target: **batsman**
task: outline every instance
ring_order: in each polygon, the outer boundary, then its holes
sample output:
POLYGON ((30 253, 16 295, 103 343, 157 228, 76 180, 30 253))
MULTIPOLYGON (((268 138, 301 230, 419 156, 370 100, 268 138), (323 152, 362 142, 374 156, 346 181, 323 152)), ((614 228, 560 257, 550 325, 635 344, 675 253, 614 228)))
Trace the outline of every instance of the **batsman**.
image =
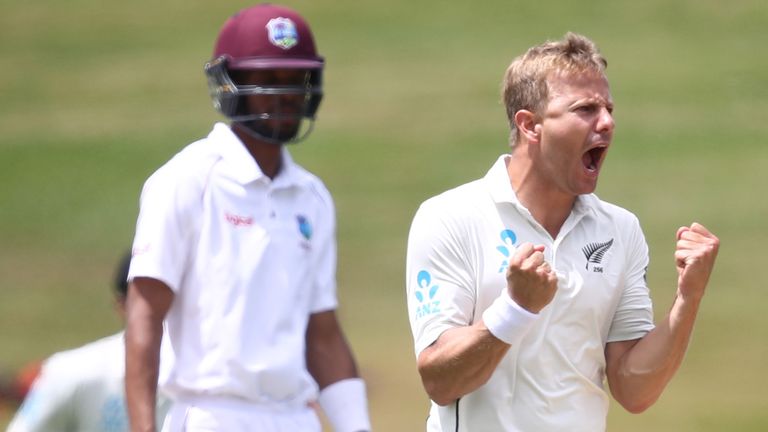
POLYGON ((321 180, 294 162, 285 145, 308 136, 322 97, 323 58, 319 56, 308 23, 294 10, 271 4, 262 4, 242 10, 226 21, 218 36, 212 58, 204 67, 215 107, 231 121, 216 124, 208 136, 187 146, 147 179, 142 192, 129 275, 126 339, 126 391, 131 431, 154 431, 154 400, 158 388, 173 401, 162 431, 276 432, 321 431, 321 423, 314 407, 321 407, 336 432, 364 432, 370 430, 365 386, 337 319, 335 212, 331 196, 321 180))

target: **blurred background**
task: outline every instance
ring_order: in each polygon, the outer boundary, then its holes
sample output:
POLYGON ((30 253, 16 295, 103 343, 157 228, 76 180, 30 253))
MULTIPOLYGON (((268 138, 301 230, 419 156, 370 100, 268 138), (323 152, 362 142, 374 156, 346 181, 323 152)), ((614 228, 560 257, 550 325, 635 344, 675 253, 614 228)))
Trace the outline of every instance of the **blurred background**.
MULTIPOLYGON (((648 274, 658 318, 665 314, 674 296, 676 278, 673 255, 676 228, 696 220, 706 225, 722 239, 720 255, 685 363, 661 399, 643 415, 630 415, 614 404, 609 417, 609 431, 768 431, 768 377, 768 315, 764 310, 768 297, 761 271, 767 259, 768 136, 768 3, 761 0, 646 0, 444 2, 440 1, 284 0, 310 20, 321 53, 326 57, 325 94, 316 129, 309 140, 291 149, 296 160, 323 178, 336 200, 338 215, 340 316, 369 388, 372 420, 377 431, 422 431, 429 404, 417 375, 404 298, 405 239, 415 210, 425 198, 484 175, 499 154, 507 151, 506 118, 498 97, 502 74, 511 59, 530 46, 574 30, 595 40, 609 61, 608 73, 616 106, 617 133, 597 193, 602 198, 628 208, 639 216, 649 241, 652 264, 648 274)), ((204 136, 219 117, 211 107, 202 68, 224 19, 252 2, 179 0, 117 2, 88 0, 1 1, 0 6, 0 339, 0 380, 10 380, 29 363, 117 331, 121 325, 112 309, 110 292, 114 267, 132 239, 141 186, 148 175, 188 143, 204 136)), ((16 406, 6 403, 0 409, 0 429, 4 429, 16 406)))

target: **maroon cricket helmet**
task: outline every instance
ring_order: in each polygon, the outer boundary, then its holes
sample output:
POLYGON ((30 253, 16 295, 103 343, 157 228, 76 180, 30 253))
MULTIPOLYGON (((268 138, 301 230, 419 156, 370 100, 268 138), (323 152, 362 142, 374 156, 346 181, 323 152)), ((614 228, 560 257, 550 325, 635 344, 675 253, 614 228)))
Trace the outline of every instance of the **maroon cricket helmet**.
POLYGON ((212 60, 204 66, 214 107, 231 120, 244 126, 253 136, 268 142, 280 144, 300 141, 308 135, 312 129, 316 113, 323 96, 322 84, 323 58, 318 55, 312 33, 306 21, 296 12, 286 7, 265 3, 244 9, 228 19, 219 33, 215 46, 212 60), (276 85, 252 83, 244 84, 233 81, 231 71, 297 69, 306 70, 306 81, 301 85, 276 85), (273 98, 274 108, 260 112, 252 112, 246 101, 248 97, 273 98), (299 111, 291 110, 280 102, 282 95, 301 95, 304 99, 303 105, 299 111), (294 128, 295 122, 299 120, 299 129, 294 128))
POLYGON ((296 12, 286 7, 265 3, 242 10, 227 20, 219 34, 213 54, 213 59, 225 56, 228 60, 228 68, 235 70, 243 69, 286 68, 317 69, 323 67, 323 58, 318 56, 313 35, 306 21, 296 12))

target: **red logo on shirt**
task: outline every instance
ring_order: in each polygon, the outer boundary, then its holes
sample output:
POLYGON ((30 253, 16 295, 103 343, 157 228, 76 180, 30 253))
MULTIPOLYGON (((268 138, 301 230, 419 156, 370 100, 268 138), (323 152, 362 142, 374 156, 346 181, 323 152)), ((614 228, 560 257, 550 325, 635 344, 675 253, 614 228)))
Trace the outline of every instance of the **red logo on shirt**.
POLYGON ((134 246, 132 249, 132 256, 136 256, 141 255, 148 252, 151 248, 150 244, 146 243, 148 244, 138 245, 140 246, 134 246))
POLYGON ((253 217, 249 216, 245 216, 237 215, 229 213, 225 213, 225 217, 228 222, 237 227, 245 226, 245 227, 253 225, 253 217))

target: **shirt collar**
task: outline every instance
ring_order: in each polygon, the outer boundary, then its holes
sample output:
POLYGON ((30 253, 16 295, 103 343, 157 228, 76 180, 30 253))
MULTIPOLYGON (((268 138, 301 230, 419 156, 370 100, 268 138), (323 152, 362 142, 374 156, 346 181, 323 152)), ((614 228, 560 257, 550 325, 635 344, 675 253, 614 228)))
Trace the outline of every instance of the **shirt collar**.
POLYGON ((282 166, 277 176, 273 180, 264 174, 243 143, 226 123, 216 123, 208 138, 218 146, 217 150, 223 159, 231 169, 230 173, 236 180, 242 184, 258 181, 273 185, 273 187, 288 187, 302 184, 306 182, 306 174, 296 165, 285 146, 281 147, 282 157, 282 166))
MULTIPOLYGON (((514 204, 515 206, 528 212, 527 208, 519 201, 511 184, 507 168, 508 161, 511 156, 508 154, 502 154, 497 160, 490 169, 484 178, 487 188, 492 198, 495 203, 502 203, 506 202, 514 204)), ((571 213, 577 216, 584 215, 590 212, 595 213, 599 201, 594 194, 578 195, 571 213)))
POLYGON ((494 202, 498 203, 507 202, 519 204, 519 200, 517 198, 515 192, 512 187, 507 169, 507 161, 511 155, 503 154, 497 159, 484 178, 484 180, 494 202))

